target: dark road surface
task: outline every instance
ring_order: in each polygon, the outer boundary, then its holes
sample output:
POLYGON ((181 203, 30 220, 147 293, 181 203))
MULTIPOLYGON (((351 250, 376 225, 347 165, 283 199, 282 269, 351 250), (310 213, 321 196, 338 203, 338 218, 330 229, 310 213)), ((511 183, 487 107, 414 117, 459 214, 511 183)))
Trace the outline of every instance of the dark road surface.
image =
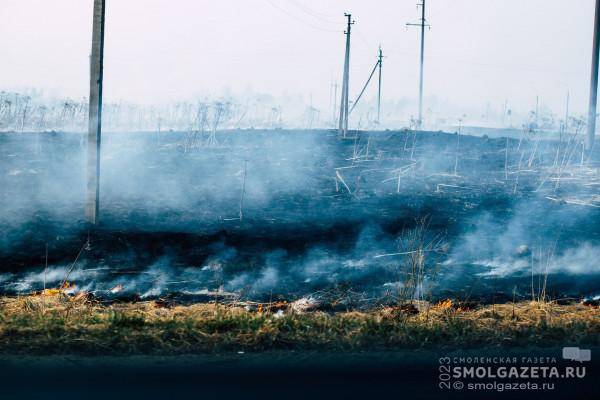
POLYGON ((591 349, 593 361, 585 362, 566 361, 562 359, 562 349, 497 349, 375 352, 355 353, 278 352, 262 353, 239 353, 215 355, 108 357, 89 358, 76 356, 0 356, 0 380, 2 399, 61 399, 72 398, 95 399, 224 399, 230 398, 251 399, 279 398, 324 399, 379 399, 466 398, 489 399, 501 398, 586 399, 597 398, 600 364, 596 360, 599 349, 591 349), (545 379, 541 378, 493 379, 450 379, 451 389, 440 387, 444 379, 440 365, 486 367, 556 367, 561 372, 567 367, 585 368, 585 378, 545 379), (491 383, 495 380, 497 389, 500 383, 538 384, 553 383, 555 389, 521 390, 468 390, 468 383, 491 383), (499 359, 497 364, 475 363, 465 364, 470 357, 508 357, 517 363, 504 363, 499 359))

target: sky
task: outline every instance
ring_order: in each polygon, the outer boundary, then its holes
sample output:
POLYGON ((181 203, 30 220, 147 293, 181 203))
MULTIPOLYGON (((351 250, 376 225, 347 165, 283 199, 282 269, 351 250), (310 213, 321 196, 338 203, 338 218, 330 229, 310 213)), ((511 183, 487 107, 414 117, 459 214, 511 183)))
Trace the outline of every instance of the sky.
MULTIPOLYGON (((419 21, 419 10, 413 0, 107 0, 105 52, 105 100, 111 101, 123 100, 147 104, 172 102, 201 96, 242 95, 251 91, 276 95, 300 93, 319 107, 328 107, 332 82, 341 82, 344 46, 345 12, 351 12, 356 23, 353 27, 350 78, 351 98, 357 95, 376 61, 378 45, 382 46, 385 58, 383 68, 383 95, 385 100, 416 99, 418 91, 419 30, 405 25, 419 21)), ((514 109, 534 109, 537 95, 541 105, 562 114, 568 91, 573 112, 586 112, 592 43, 594 0, 427 0, 427 19, 431 26, 426 33, 425 72, 425 95, 467 110, 489 104, 497 110, 506 102, 514 109)), ((89 56, 91 41, 92 0, 0 0, 0 89, 37 88, 54 95, 82 97, 88 93, 89 56)), ((371 87, 365 96, 374 97, 374 91, 371 87)))

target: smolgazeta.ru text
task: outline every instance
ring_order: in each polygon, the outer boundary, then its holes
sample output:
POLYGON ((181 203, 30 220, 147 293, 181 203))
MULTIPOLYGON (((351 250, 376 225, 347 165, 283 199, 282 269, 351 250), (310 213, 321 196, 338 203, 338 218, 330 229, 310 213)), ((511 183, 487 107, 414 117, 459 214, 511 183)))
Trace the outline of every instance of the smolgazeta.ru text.
POLYGON ((526 379, 565 378, 584 378, 586 374, 586 366, 570 366, 562 368, 554 366, 536 366, 532 367, 524 366, 501 367, 481 366, 477 367, 473 366, 456 366, 451 368, 452 377, 456 379, 463 378, 487 378, 491 379, 495 378, 526 379))

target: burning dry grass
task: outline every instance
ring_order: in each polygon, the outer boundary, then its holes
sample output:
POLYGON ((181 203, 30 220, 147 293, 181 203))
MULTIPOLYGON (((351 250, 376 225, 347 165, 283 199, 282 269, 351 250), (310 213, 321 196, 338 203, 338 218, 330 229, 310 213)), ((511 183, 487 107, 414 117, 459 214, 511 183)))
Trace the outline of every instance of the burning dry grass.
POLYGON ((262 311, 249 311, 242 306, 215 304, 174 305, 168 308, 157 302, 124 303, 103 305, 82 296, 69 297, 60 293, 0 298, 0 353, 59 354, 73 353, 86 354, 171 354, 242 350, 253 351, 272 349, 308 349, 351 350, 442 346, 469 347, 506 345, 510 346, 583 344, 598 345, 600 341, 600 309, 579 304, 561 305, 553 303, 518 303, 462 309, 447 301, 432 306, 379 308, 368 312, 342 312, 329 314, 321 312, 297 313, 290 308, 276 312, 271 308, 263 306, 262 311))

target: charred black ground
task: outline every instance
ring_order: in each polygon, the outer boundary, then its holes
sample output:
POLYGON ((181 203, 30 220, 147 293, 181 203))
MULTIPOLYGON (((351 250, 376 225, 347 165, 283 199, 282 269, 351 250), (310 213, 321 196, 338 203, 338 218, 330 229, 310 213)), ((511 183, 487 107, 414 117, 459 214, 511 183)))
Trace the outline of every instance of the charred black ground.
POLYGON ((406 266, 415 260, 411 254, 422 251, 423 271, 411 295, 419 297, 453 297, 495 300, 532 297, 532 291, 554 297, 591 297, 600 294, 600 271, 596 262, 600 254, 600 180, 598 151, 590 156, 583 153, 576 133, 552 142, 531 131, 510 139, 469 136, 448 133, 402 131, 358 132, 344 141, 330 131, 278 131, 240 130, 219 132, 210 140, 195 132, 108 134, 104 138, 101 183, 101 225, 89 235, 83 216, 85 164, 82 137, 72 133, 0 134, 1 229, 0 254, 2 292, 10 294, 37 290, 69 280, 80 289, 105 297, 138 295, 149 298, 177 294, 193 297, 220 293, 252 298, 293 298, 330 291, 344 292, 355 303, 396 297, 400 288, 407 286, 406 266), (49 267, 45 269, 47 245, 49 267))

